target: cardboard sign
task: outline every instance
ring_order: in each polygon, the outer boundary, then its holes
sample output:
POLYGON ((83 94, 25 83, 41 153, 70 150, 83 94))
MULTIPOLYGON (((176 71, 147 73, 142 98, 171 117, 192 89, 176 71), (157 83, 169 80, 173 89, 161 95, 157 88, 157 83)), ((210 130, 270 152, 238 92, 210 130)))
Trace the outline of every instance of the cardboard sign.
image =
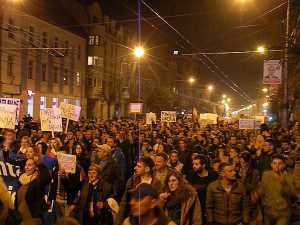
POLYGON ((0 96, 0 104, 16 105, 17 106, 16 115, 16 125, 18 124, 20 111, 20 106, 21 102, 20 99, 12 98, 1 98, 0 96))
POLYGON ((135 114, 142 114, 142 108, 143 104, 141 103, 130 103, 130 113, 135 114))
POLYGON ((176 122, 176 111, 161 111, 161 122, 176 122))
POLYGON ((77 106, 67 103, 61 102, 60 104, 60 108, 62 112, 62 117, 65 118, 75 121, 78 121, 80 116, 81 107, 77 106))
POLYGON ((59 167, 65 170, 65 172, 70 173, 75 173, 76 169, 76 157, 75 155, 65 154, 59 153, 57 156, 59 167))
POLYGON ((151 125, 153 121, 156 125, 156 114, 154 113, 149 112, 151 113, 146 113, 146 123, 147 125, 151 125))
POLYGON ((61 109, 59 108, 54 109, 50 108, 48 108, 40 110, 41 129, 43 131, 49 131, 62 132, 62 120, 61 109))
POLYGON ((17 107, 16 105, 0 104, 0 128, 15 129, 16 121, 16 115, 17 107))
POLYGON ((200 124, 205 126, 211 124, 217 124, 217 120, 218 116, 217 114, 207 113, 203 113, 205 114, 200 114, 200 124))
POLYGON ((239 119, 239 129, 254 129, 254 120, 252 119, 239 119))

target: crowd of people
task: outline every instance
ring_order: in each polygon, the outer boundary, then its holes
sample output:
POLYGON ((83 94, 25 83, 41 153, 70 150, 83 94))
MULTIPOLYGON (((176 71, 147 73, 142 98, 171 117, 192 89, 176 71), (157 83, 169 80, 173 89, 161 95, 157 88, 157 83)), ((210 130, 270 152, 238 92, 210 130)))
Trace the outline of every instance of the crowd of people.
POLYGON ((239 130, 238 124, 221 121, 214 125, 203 125, 198 122, 180 119, 175 123, 166 124, 162 123, 147 125, 140 121, 125 120, 75 121, 69 124, 68 131, 59 133, 43 132, 40 128, 39 124, 30 120, 20 121, 16 130, 2 129, 0 139, 0 156, 3 155, 3 162, 19 167, 18 183, 14 189, 14 205, 12 204, 5 186, 0 181, 0 224, 14 225, 67 224, 96 225, 122 224, 197 225, 205 224, 214 225, 222 224, 227 225, 248 224, 283 225, 300 223, 299 210, 294 174, 300 160, 300 137, 299 126, 296 122, 288 128, 282 128, 272 124, 262 124, 260 130, 239 130), (76 156, 75 173, 67 172, 62 164, 57 159, 59 154, 70 154, 76 156))

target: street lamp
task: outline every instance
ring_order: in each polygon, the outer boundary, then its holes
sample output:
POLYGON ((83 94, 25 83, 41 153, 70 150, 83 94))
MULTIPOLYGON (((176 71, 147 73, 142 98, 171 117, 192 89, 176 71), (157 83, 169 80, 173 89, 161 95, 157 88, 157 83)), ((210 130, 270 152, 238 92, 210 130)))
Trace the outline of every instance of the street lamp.
POLYGON ((263 103, 263 107, 267 107, 269 104, 270 103, 267 102, 263 103))
POLYGON ((265 94, 266 92, 267 94, 268 90, 267 88, 263 88, 262 90, 265 94))
POLYGON ((265 49, 263 46, 259 46, 257 49, 257 52, 262 54, 265 53, 266 50, 265 49))
POLYGON ((206 88, 210 91, 211 91, 215 88, 211 85, 210 85, 206 88))
POLYGON ((143 56, 145 52, 143 48, 144 47, 139 46, 135 48, 134 51, 134 55, 138 58, 142 57, 143 56))
POLYGON ((228 97, 226 101, 229 102, 232 100, 229 98, 228 97))
POLYGON ((191 77, 191 79, 190 77, 188 81, 192 84, 195 82, 195 78, 191 77))
POLYGON ((224 95, 222 95, 222 98, 225 99, 227 97, 224 93, 224 95))

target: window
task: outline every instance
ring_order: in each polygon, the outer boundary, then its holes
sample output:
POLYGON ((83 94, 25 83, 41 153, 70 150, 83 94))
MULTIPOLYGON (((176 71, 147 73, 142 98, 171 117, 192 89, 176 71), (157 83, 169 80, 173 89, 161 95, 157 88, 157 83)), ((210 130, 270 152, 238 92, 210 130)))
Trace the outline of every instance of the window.
POLYGON ((34 45, 34 39, 35 33, 34 35, 35 29, 35 28, 31 26, 29 28, 29 35, 28 33, 29 39, 29 43, 32 45, 34 45))
POLYGON ((75 105, 80 107, 80 100, 76 100, 75 103, 75 105))
POLYGON ((52 107, 53 109, 58 108, 58 98, 53 98, 52 105, 52 107))
POLYGON ((88 65, 97 66, 103 66, 103 58, 96 56, 89 56, 88 59, 88 65))
POLYGON ((89 36, 89 45, 94 45, 95 41, 95 36, 89 36))
POLYGON ((70 84, 69 83, 69 70, 67 69, 65 69, 64 72, 63 84, 66 85, 70 84))
POLYGON ((44 62, 41 66, 41 81, 47 81, 47 67, 45 63, 44 62))
POLYGON ((58 67, 56 66, 54 66, 53 71, 53 83, 58 83, 58 67))
POLYGON ((28 61, 27 77, 29 79, 33 79, 33 61, 31 60, 28 61))
POLYGON ((89 77, 88 80, 88 86, 90 87, 94 87, 94 78, 93 77, 89 77))
POLYGON ((47 46, 47 33, 45 32, 43 32, 43 48, 46 48, 47 46))
POLYGON ((68 103, 68 99, 63 99, 64 104, 65 103, 68 103))
POLYGON ((7 76, 13 76, 13 56, 9 55, 8 57, 7 64, 7 76))
POLYGON ((15 37, 14 28, 14 20, 13 19, 9 19, 8 24, 9 22, 8 29, 8 37, 12 39, 16 38, 15 37))
POLYGON ((54 47, 57 48, 59 47, 59 41, 58 37, 55 37, 54 42, 54 47))
POLYGON ((95 36, 95 45, 99 45, 99 36, 95 36))
POLYGON ((80 74, 81 73, 77 72, 76 77, 76 85, 79 86, 80 84, 80 74))
POLYGON ((45 109, 46 107, 46 97, 40 97, 40 109, 45 109))
POLYGON ((81 58, 81 47, 82 46, 78 45, 78 60, 82 59, 81 58))
POLYGON ((66 50, 65 51, 65 55, 68 55, 69 53, 69 41, 65 41, 65 46, 66 50))
POLYGON ((34 103, 34 97, 33 96, 29 97, 28 95, 27 104, 27 114, 28 114, 33 117, 33 113, 34 103))

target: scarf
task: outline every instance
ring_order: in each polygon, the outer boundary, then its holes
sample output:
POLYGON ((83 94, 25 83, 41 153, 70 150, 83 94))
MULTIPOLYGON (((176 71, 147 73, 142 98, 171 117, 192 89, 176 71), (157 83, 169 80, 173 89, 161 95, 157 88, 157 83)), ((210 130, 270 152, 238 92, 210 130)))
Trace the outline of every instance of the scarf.
POLYGON ((32 181, 36 179, 38 175, 38 174, 37 170, 34 174, 28 175, 25 173, 22 174, 19 178, 19 182, 23 185, 27 185, 32 181))

